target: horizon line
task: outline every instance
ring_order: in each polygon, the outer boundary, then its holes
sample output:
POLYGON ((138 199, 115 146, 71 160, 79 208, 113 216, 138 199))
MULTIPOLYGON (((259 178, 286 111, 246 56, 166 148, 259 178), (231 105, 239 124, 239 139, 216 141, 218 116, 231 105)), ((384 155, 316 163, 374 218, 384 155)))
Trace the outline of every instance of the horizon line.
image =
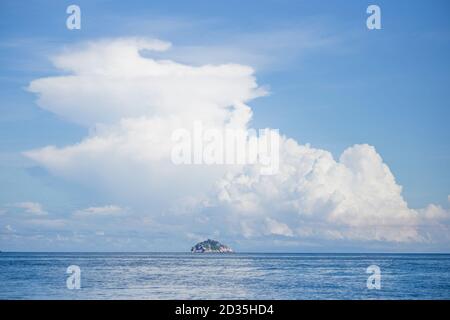
POLYGON ((213 254, 220 255, 247 254, 373 254, 386 254, 425 255, 429 255, 433 254, 438 255, 450 255, 450 252, 358 252, 293 252, 272 252, 256 251, 222 252, 213 252, 195 253, 188 251, 4 251, 0 250, 0 254, 3 253, 101 253, 114 253, 118 254, 121 253, 125 254, 128 253, 155 254, 153 253, 164 254, 170 253, 175 254, 186 254, 188 253, 194 255, 209 255, 213 254))

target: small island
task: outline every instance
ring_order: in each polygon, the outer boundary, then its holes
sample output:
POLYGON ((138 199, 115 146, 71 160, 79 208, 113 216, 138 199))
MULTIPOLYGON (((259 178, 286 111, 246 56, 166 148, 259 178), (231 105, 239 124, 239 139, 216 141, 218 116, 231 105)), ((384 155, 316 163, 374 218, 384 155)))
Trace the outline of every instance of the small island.
POLYGON ((205 240, 207 241, 200 242, 191 248, 191 252, 194 253, 231 253, 234 251, 229 247, 225 245, 224 245, 217 241, 209 239, 205 240))

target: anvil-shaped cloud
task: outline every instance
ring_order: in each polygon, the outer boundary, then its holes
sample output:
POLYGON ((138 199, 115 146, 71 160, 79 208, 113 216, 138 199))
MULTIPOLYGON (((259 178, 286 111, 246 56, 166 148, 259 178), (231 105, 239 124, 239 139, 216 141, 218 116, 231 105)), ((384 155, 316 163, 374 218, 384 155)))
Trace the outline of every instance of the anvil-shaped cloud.
POLYGON ((59 148, 52 146, 26 152, 27 156, 56 174, 108 193, 118 202, 122 201, 136 208, 151 207, 152 220, 161 217, 175 217, 160 220, 169 225, 183 214, 184 232, 211 230, 242 237, 284 237, 288 239, 314 239, 375 240, 393 242, 436 241, 448 241, 448 211, 433 205, 423 209, 409 208, 392 173, 373 146, 365 145, 350 146, 336 161, 330 152, 303 145, 281 135, 280 150, 280 171, 276 175, 262 176, 255 166, 194 166, 175 166, 170 160, 172 132, 178 128, 191 128, 194 121, 200 121, 210 127, 230 126, 247 129, 252 116, 248 101, 267 94, 256 82, 253 69, 247 66, 232 64, 194 66, 150 58, 152 51, 169 50, 170 44, 162 41, 137 38, 120 38, 87 43, 56 56, 53 60, 55 66, 67 74, 37 79, 31 82, 28 89, 38 95, 38 106, 67 120, 88 127, 90 134, 77 144, 59 148))

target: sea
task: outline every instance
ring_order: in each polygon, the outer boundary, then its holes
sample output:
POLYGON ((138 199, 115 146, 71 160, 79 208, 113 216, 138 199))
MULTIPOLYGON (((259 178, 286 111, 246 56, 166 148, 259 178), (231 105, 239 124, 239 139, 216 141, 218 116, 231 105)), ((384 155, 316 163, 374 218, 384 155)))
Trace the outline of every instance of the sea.
POLYGON ((337 254, 245 253, 223 254, 161 253, 4 253, 0 254, 0 299, 276 299, 301 300, 316 299, 450 299, 450 254, 337 254))

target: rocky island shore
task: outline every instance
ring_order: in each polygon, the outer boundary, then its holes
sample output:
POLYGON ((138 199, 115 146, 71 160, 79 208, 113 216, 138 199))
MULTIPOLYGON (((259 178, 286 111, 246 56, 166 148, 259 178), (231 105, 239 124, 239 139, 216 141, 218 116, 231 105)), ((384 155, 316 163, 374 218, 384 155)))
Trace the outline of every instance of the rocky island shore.
POLYGON ((233 251, 231 248, 215 240, 208 239, 208 240, 201 242, 198 243, 191 248, 191 252, 194 253, 232 253, 233 251))

